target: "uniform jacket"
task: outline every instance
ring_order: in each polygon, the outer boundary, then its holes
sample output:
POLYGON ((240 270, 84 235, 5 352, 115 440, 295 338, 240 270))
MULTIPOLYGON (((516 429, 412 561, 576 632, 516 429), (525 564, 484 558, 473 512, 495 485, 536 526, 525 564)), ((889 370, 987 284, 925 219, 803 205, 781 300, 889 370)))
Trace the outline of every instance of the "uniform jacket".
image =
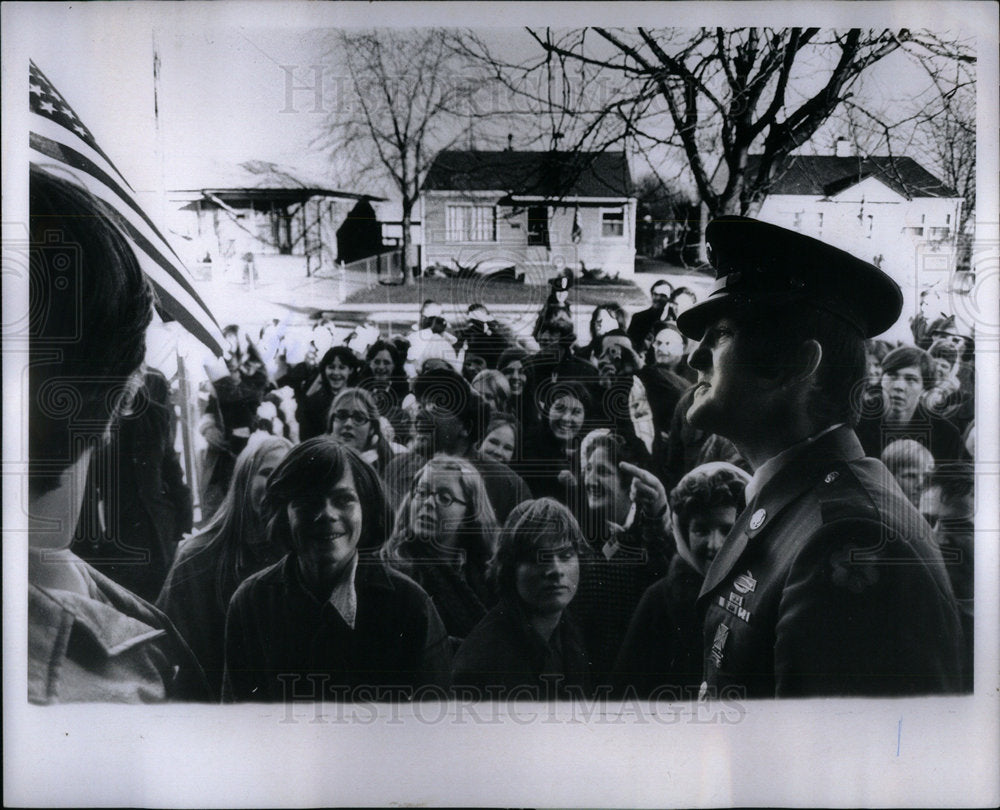
POLYGON ((940 554, 926 525, 880 462, 867 457, 852 430, 840 426, 804 447, 778 470, 742 512, 707 574, 697 603, 705 615, 703 642, 707 695, 754 698, 829 696, 897 696, 959 692, 962 638, 956 605, 940 554))
POLYGON ((427 594, 408 577, 385 567, 379 560, 360 559, 355 578, 357 609, 353 630, 329 601, 321 603, 303 586, 295 558, 289 556, 247 579, 234 594, 228 610, 225 637, 226 650, 223 694, 227 701, 256 701, 361 699, 370 701, 406 698, 416 687, 436 685, 439 698, 449 686, 450 654, 445 628, 427 594))

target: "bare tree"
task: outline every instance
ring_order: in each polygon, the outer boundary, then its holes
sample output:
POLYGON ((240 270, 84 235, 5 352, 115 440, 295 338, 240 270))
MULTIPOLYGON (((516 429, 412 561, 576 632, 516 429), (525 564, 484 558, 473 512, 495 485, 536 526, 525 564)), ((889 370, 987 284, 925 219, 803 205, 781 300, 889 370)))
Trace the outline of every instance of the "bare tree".
POLYGON ((681 156, 694 188, 711 215, 751 212, 762 201, 788 155, 805 144, 841 105, 850 98, 856 81, 874 65, 901 48, 970 61, 973 57, 957 43, 930 34, 901 31, 827 30, 815 28, 765 29, 627 29, 592 28, 565 32, 528 29, 543 58, 520 66, 505 64, 472 35, 466 37, 464 51, 495 67, 497 77, 507 76, 508 85, 541 102, 560 105, 564 96, 544 96, 524 78, 530 72, 588 68, 592 85, 597 71, 601 93, 593 93, 574 110, 560 108, 560 112, 578 114, 576 149, 592 149, 627 140, 634 150, 656 150, 681 156), (749 170, 751 150, 761 156, 749 170))
POLYGON ((334 93, 324 132, 316 141, 342 166, 349 166, 354 180, 382 177, 391 183, 401 200, 404 283, 412 283, 411 232, 413 213, 425 175, 438 152, 454 144, 462 135, 462 121, 467 117, 470 100, 479 86, 446 42, 446 33, 439 29, 394 30, 380 29, 371 31, 337 31, 330 52, 344 67, 344 75, 339 82, 330 83, 330 93, 334 93))

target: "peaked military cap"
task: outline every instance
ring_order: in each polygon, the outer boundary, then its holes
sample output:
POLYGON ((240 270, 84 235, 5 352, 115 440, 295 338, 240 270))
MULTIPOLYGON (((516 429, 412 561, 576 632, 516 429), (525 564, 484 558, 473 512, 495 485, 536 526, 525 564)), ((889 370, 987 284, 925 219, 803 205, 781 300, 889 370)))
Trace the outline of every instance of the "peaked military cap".
POLYGON ((715 285, 703 301, 682 312, 677 319, 678 328, 688 337, 701 339, 710 320, 729 313, 761 307, 805 305, 829 311, 854 325, 864 337, 873 337, 885 331, 897 321, 902 309, 902 294, 898 285, 880 269, 824 242, 778 226, 741 216, 724 216, 709 222, 706 232, 710 260, 716 271, 715 285))

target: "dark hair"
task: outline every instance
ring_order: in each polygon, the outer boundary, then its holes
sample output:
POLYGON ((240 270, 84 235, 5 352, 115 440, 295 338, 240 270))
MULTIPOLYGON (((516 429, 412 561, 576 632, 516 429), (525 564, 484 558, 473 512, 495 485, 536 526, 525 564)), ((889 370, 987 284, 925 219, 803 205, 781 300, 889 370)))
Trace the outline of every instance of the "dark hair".
POLYGON ((596 326, 599 315, 602 311, 607 311, 612 315, 618 324, 618 330, 624 330, 627 323, 628 317, 621 305, 615 302, 610 302, 597 305, 592 312, 589 324, 589 330, 592 342, 598 339, 596 331, 596 326))
POLYGON ((497 369, 502 371, 506 366, 515 361, 523 361, 529 357, 529 352, 519 346, 513 346, 504 350, 500 355, 497 364, 497 369))
POLYGON ((668 496, 670 507, 677 519, 682 531, 686 533, 691 518, 698 513, 703 513, 715 507, 733 506, 738 514, 745 508, 745 488, 750 476, 746 472, 726 462, 710 462, 696 467, 682 477, 678 484, 671 490, 668 496))
MULTIPOLYGON (((673 293, 674 289, 673 284, 669 280, 665 279, 659 279, 652 284, 650 288, 650 295, 652 295, 658 288, 662 286, 666 286, 670 288, 670 293, 667 293, 668 298, 673 293)), ((664 294, 662 293, 655 293, 658 294, 664 294)))
POLYGON ((328 435, 312 438, 294 447, 268 479, 262 510, 268 521, 269 539, 277 546, 286 548, 293 553, 290 528, 286 508, 293 499, 302 495, 321 494, 335 486, 349 469, 352 476, 362 508, 362 527, 358 550, 370 554, 377 551, 388 535, 392 525, 392 519, 381 482, 373 467, 365 462, 354 450, 341 444, 328 435))
POLYGON ((957 500, 974 495, 974 475, 975 469, 973 463, 966 461, 951 461, 938 465, 925 479, 924 491, 933 488, 940 488, 942 500, 951 503, 957 500))
POLYGON ((549 332, 555 334, 561 348, 566 348, 572 345, 576 339, 576 334, 574 329, 572 323, 559 319, 548 318, 542 322, 537 331, 536 335, 540 335, 544 332, 549 332))
MULTIPOLYGON (((604 338, 617 337, 624 338, 628 343, 628 347, 632 349, 632 340, 624 329, 613 329, 609 332, 605 332, 602 336, 594 338, 594 355, 600 355, 604 350, 604 338)), ((633 350, 633 354, 636 352, 633 350)))
POLYGON ((933 342, 928 350, 929 356, 933 359, 945 359, 949 364, 954 365, 959 359, 959 353, 957 348, 948 339, 938 339, 933 342))
POLYGON ((334 359, 338 359, 351 370, 350 371, 346 385, 350 386, 354 384, 357 375, 361 367, 361 361, 355 352, 347 346, 339 345, 328 349, 323 356, 318 366, 320 379, 324 390, 329 391, 329 385, 325 372, 326 367, 332 363, 334 359))
POLYGON ((379 339, 372 343, 365 353, 365 360, 368 364, 382 351, 388 352, 393 364, 393 377, 397 374, 405 375, 403 368, 403 361, 399 349, 391 342, 383 339, 379 339))
POLYGON ((594 408, 593 399, 585 386, 581 383, 574 380, 564 379, 557 379, 553 382, 547 379, 540 382, 535 391, 535 396, 538 412, 546 417, 552 404, 558 397, 571 396, 580 401, 583 406, 586 420, 593 418, 594 408))
POLYGON ((912 346, 901 346, 888 353, 881 361, 882 374, 893 373, 903 368, 914 367, 919 369, 923 380, 923 385, 925 389, 932 386, 935 378, 933 363, 930 355, 922 349, 912 346))
POLYGON ((30 169, 29 322, 29 492, 36 496, 57 488, 62 472, 77 461, 83 451, 94 443, 72 438, 92 428, 91 435, 102 438, 129 400, 141 380, 136 374, 146 353, 145 332, 151 320, 154 295, 135 254, 116 224, 117 215, 98 199, 74 185, 34 168, 30 169))
POLYGON ((738 359, 762 377, 780 378, 794 367, 796 353, 804 342, 815 339, 822 348, 822 357, 808 401, 809 415, 818 428, 844 422, 851 426, 857 424, 867 370, 864 339, 856 327, 831 312, 804 304, 796 306, 759 306, 749 310, 734 309, 729 313, 739 328, 740 338, 736 343, 738 359))
POLYGON ((535 560, 538 552, 545 544, 565 540, 569 542, 578 556, 584 556, 587 545, 579 524, 568 508, 552 498, 544 497, 539 499, 523 501, 511 511, 501 530, 496 552, 489 564, 489 576, 501 596, 512 596, 516 594, 516 573, 519 563, 535 560))
POLYGON ((422 372, 415 378, 413 389, 414 395, 419 402, 428 398, 457 417, 468 429, 470 442, 474 443, 480 441, 482 428, 490 415, 488 406, 460 373, 449 367, 435 367, 422 372))
POLYGON ((865 341, 865 350, 867 355, 874 358, 880 363, 883 358, 892 350, 893 346, 888 341, 880 339, 869 339, 865 341))

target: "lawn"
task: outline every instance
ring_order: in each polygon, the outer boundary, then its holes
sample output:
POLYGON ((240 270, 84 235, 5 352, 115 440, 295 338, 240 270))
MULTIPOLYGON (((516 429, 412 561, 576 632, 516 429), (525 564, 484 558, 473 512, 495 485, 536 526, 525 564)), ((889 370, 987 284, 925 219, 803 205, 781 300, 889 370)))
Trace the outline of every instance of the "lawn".
MULTIPOLYGON (((550 289, 548 285, 528 285, 502 280, 480 277, 469 279, 432 277, 415 279, 411 286, 378 285, 353 292, 345 299, 344 304, 418 304, 428 299, 455 304, 477 302, 488 304, 513 304, 540 305, 545 301, 550 289)), ((570 292, 570 303, 577 305, 595 305, 612 301, 625 305, 648 305, 648 296, 634 283, 627 281, 593 283, 577 283, 570 292)))

